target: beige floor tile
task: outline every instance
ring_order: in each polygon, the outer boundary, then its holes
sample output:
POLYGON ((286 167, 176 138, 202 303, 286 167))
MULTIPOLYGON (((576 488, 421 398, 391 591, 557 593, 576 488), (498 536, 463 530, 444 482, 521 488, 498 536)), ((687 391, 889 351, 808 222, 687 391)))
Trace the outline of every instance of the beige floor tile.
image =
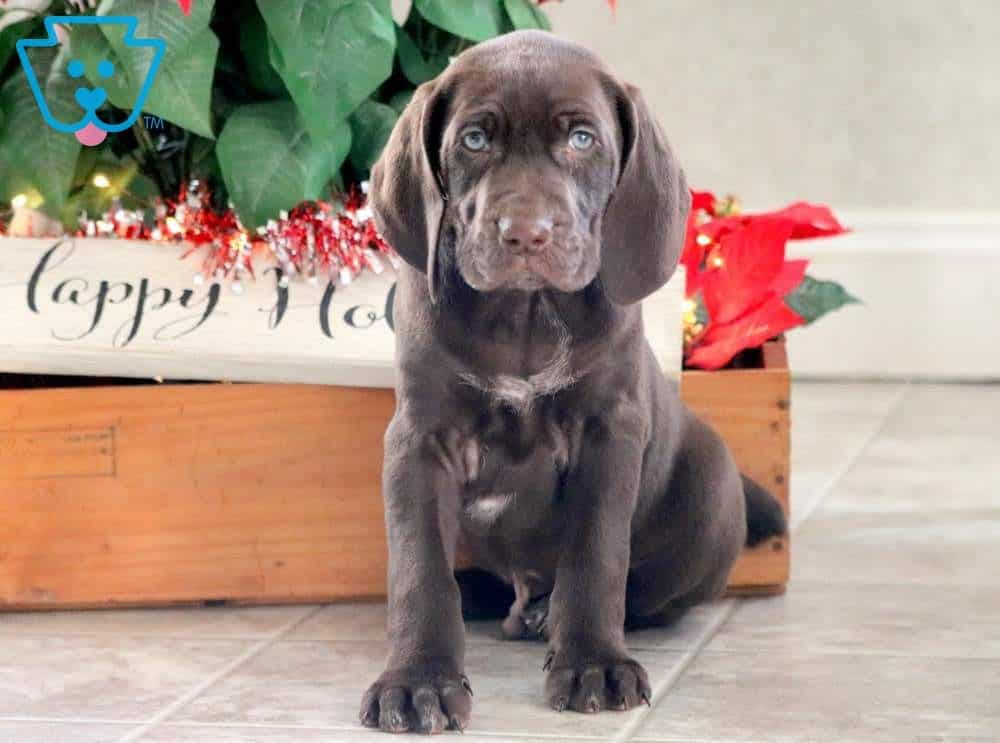
POLYGON ((919 386, 911 388, 903 403, 886 422, 877 439, 873 441, 829 500, 827 506, 831 511, 880 512, 948 511, 1000 508, 1000 387, 976 386, 919 386))
POLYGON ((0 743, 114 743, 133 729, 133 725, 121 725, 57 722, 0 721, 0 743))
POLYGON ((637 734, 636 738, 767 742, 772 743, 892 743, 987 738, 1000 732, 1000 661, 833 655, 777 652, 767 653, 705 653, 699 656, 666 697, 657 704, 637 734))
POLYGON ((997 556, 1000 552, 1000 510, 902 514, 852 513, 829 512, 826 505, 801 528, 793 544, 792 581, 850 583, 892 583, 983 586, 995 591, 1000 585, 1000 570, 997 556))
POLYGON ((29 635, 81 635, 148 636, 185 638, 254 639, 265 637, 312 610, 311 606, 288 607, 209 607, 120 610, 56 611, 8 613, 0 613, 0 634, 29 635))
POLYGON ((934 657, 1000 658, 1000 591, 985 591, 977 588, 910 585, 863 585, 807 584, 793 582, 783 596, 744 601, 713 639, 707 650, 770 653, 821 653, 912 655, 934 657))
MULTIPOLYGON (((283 640, 384 642, 386 638, 386 608, 384 602, 332 604, 324 608, 297 627, 283 640)), ((684 650, 692 648, 721 609, 718 604, 697 607, 689 612, 676 624, 669 627, 638 630, 627 634, 628 645, 635 649, 649 649, 684 650)), ((509 642, 502 639, 500 621, 470 621, 466 623, 467 644, 496 644, 509 642)))
POLYGON ((386 638, 386 606, 384 601, 373 601, 369 602, 346 602, 327 605, 299 625, 283 639, 290 640, 383 642, 386 638))
MULTIPOLYGON (((385 656, 384 643, 335 643, 283 642, 274 645, 239 668, 174 715, 168 722, 255 724, 281 726, 322 726, 343 727, 356 725, 361 695, 382 669, 385 656)), ((542 702, 544 646, 538 643, 514 643, 502 645, 474 644, 467 648, 467 672, 476 695, 469 734, 510 734, 608 737, 638 712, 601 714, 592 716, 550 711, 542 702)), ((680 657, 680 653, 638 651, 635 656, 646 666, 654 683, 666 675, 680 657)))
POLYGON ((65 718, 132 721, 146 719, 246 650, 250 643, 218 640, 205 641, 151 638, 73 637, 4 637, 0 642, 0 718, 21 717, 65 718))
MULTIPOLYGON (((367 741, 374 743, 385 740, 395 743, 399 741, 428 741, 427 736, 413 734, 389 736, 361 729, 339 730, 331 729, 228 726, 215 727, 163 725, 146 734, 136 743, 363 743, 367 741)), ((463 743, 500 743, 511 738, 500 738, 493 736, 481 736, 470 733, 462 734, 448 733, 446 739, 459 740, 463 743)), ((553 738, 522 737, 517 736, 518 743, 554 743, 553 738)))
POLYGON ((815 502, 853 459, 880 424, 890 408, 898 399, 902 386, 895 384, 820 384, 796 382, 792 386, 791 469, 791 493, 793 522, 798 514, 807 513, 815 502))
POLYGON ((330 730, 262 727, 217 727, 161 725, 142 736, 137 743, 351 743, 359 740, 360 732, 355 730, 340 731, 330 730))

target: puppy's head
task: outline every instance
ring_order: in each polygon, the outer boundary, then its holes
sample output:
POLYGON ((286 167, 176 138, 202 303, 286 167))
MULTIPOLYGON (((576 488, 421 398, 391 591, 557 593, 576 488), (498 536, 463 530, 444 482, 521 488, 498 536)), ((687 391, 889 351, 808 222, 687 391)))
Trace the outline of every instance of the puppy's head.
POLYGON ((464 53, 437 79, 421 86, 404 112, 372 174, 372 202, 379 230, 405 260, 427 272, 432 299, 451 271, 478 292, 505 289, 579 291, 598 278, 609 296, 616 303, 634 303, 665 283, 675 269, 683 239, 689 196, 684 176, 637 89, 619 83, 590 51, 542 32, 519 32, 479 45, 464 53))

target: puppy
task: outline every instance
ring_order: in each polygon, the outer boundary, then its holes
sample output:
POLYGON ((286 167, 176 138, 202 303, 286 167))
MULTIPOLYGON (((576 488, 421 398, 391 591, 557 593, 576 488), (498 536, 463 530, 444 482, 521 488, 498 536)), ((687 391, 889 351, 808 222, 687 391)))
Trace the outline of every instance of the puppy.
POLYGON ((389 655, 386 670, 365 693, 360 714, 363 725, 392 732, 464 729, 470 718, 472 692, 464 671, 464 632, 460 591, 453 569, 459 539, 475 561, 515 589, 503 633, 512 638, 543 631, 548 640, 544 698, 555 710, 625 710, 650 699, 647 672, 626 650, 625 621, 656 623, 723 591, 731 566, 748 538, 748 513, 755 542, 785 530, 782 508, 764 490, 742 478, 721 438, 686 409, 658 366, 644 335, 639 301, 665 283, 676 269, 690 197, 684 175, 637 89, 621 83, 586 49, 542 32, 517 32, 476 46, 459 56, 438 78, 421 86, 400 119, 372 175, 371 198, 378 228, 406 262, 399 274, 395 313, 399 378, 396 413, 386 433, 383 484, 389 548, 389 655))

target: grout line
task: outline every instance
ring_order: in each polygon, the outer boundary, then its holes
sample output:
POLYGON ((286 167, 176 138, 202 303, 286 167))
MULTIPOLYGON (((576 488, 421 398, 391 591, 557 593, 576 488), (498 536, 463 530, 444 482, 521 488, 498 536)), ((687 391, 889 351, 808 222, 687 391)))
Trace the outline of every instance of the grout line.
MULTIPOLYGON (((622 727, 613 740, 618 741, 630 740, 645 722, 647 717, 665 696, 736 611, 747 599, 736 598, 729 599, 718 617, 710 623, 699 637, 694 646, 681 657, 668 674, 654 689, 650 707, 622 727)), ((854 450, 850 452, 844 463, 821 489, 819 494, 808 506, 800 518, 792 520, 789 526, 789 536, 794 535, 801 526, 817 509, 854 465, 884 428, 888 421, 902 403, 910 389, 912 383, 906 382, 899 387, 887 403, 883 413, 854 450)))
POLYGON ((318 605, 291 620, 270 635, 260 640, 237 657, 184 694, 163 708, 146 722, 119 739, 116 743, 133 743, 186 706, 203 693, 245 663, 261 653, 324 608, 323 605, 318 605))
POLYGON ((853 467, 864 453, 883 430, 890 419, 901 405, 911 387, 911 382, 906 382, 900 386, 890 399, 883 414, 867 433, 859 443, 849 454, 843 463, 819 490, 819 492, 797 516, 793 515, 789 529, 790 534, 794 535, 799 529, 818 509, 821 504, 826 501, 836 486, 853 467))
POLYGON ((725 623, 732 615, 738 605, 739 599, 726 599, 722 603, 718 614, 706 627, 701 633, 690 650, 686 651, 670 670, 666 677, 656 684, 653 690, 650 706, 624 724, 612 740, 617 741, 629 740, 645 722, 647 718, 659 702, 670 690, 725 623))

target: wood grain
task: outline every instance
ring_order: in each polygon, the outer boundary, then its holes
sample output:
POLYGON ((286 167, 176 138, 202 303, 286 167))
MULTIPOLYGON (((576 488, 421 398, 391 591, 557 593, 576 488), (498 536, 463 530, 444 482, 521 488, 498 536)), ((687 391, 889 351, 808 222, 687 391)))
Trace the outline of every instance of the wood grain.
MULTIPOLYGON (((36 463, 26 472, 9 469, 0 485, 0 603, 10 607, 54 607, 229 600, 257 602, 300 601, 371 595, 383 589, 386 550, 379 485, 383 434, 394 404, 392 390, 276 385, 169 385, 160 386, 0 392, 0 427, 6 437, 33 437, 37 431, 60 432, 63 438, 94 430, 114 431, 114 471, 75 477, 57 448, 50 446, 46 473, 36 463)), ((76 458, 75 450, 65 449, 65 457, 76 458)))
MULTIPOLYGON (((790 452, 790 381, 785 344, 781 341, 764 345, 764 368, 716 372, 686 371, 682 374, 681 395, 686 403, 722 435, 743 472, 775 494, 789 514, 790 452)), ((755 593, 768 592, 769 587, 778 593, 788 580, 790 568, 790 547, 788 538, 775 538, 753 549, 747 549, 737 562, 730 577, 730 590, 746 593, 751 586, 755 593)))
MULTIPOLYGON (((395 404, 392 390, 300 385, 189 385, 0 391, 0 605, 7 609, 173 604, 194 602, 273 603, 319 601, 384 594, 386 551, 380 484, 383 434, 395 404)), ((744 470, 778 495, 787 508, 789 473, 789 380, 783 345, 768 347, 764 370, 683 373, 682 397, 723 434, 744 470)), ((738 592, 780 591, 789 574, 788 540, 774 540, 742 556, 731 577, 731 587, 738 592)))

